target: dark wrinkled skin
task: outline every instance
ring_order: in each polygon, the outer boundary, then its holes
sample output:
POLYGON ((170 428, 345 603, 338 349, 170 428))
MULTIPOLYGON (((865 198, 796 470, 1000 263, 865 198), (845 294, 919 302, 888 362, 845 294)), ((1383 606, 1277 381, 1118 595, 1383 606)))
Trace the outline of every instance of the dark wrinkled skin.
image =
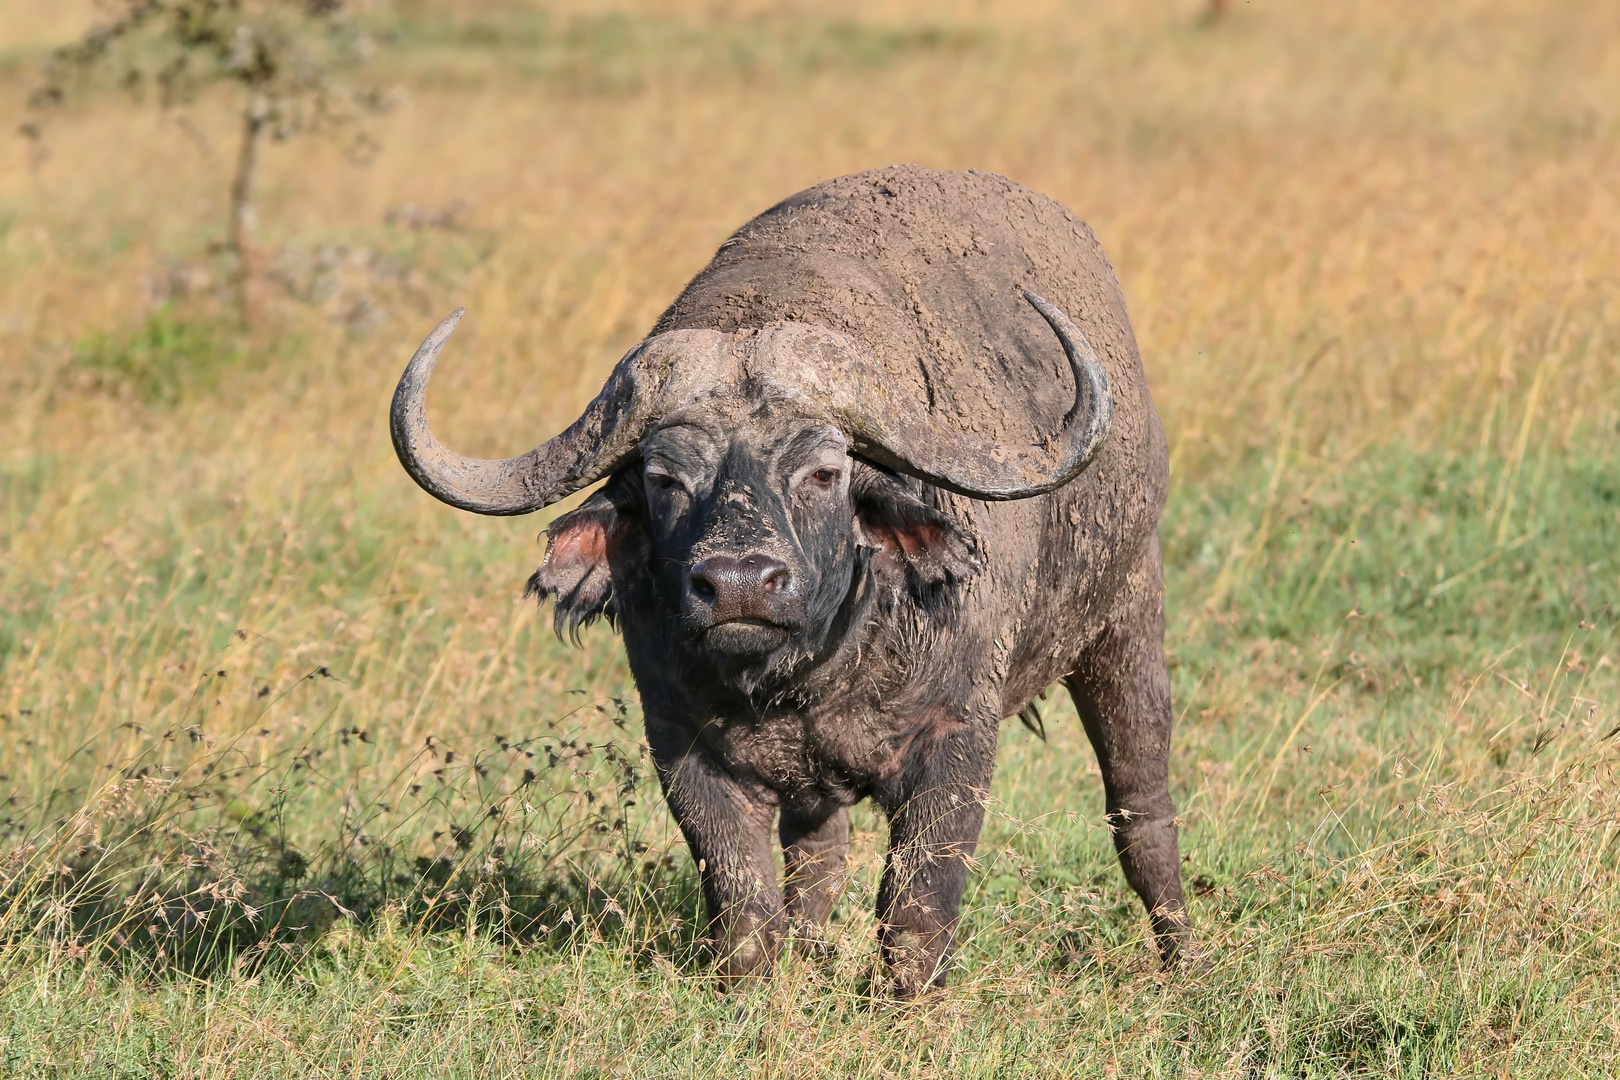
MULTIPOLYGON (((1101 454, 1078 479, 1050 494, 1006 503, 957 497, 851 456, 841 431, 758 386, 725 386, 667 416, 643 440, 641 457, 550 528, 548 554, 530 589, 556 598, 559 633, 605 615, 619 625, 645 710, 647 735, 668 800, 699 865, 723 978, 769 973, 790 920, 809 929, 825 921, 840 891, 849 836, 848 806, 869 796, 890 816, 890 852, 878 900, 881 943, 897 995, 909 997, 944 983, 960 900, 993 772, 998 726, 1056 680, 1068 685, 1102 768, 1110 823, 1125 876, 1149 910, 1167 964, 1186 946, 1188 935, 1167 769, 1172 712, 1163 651, 1163 589, 1155 528, 1168 478, 1164 443, 1117 290, 1093 237, 1068 216, 1101 293, 1094 304, 1037 267, 1024 276, 1062 299, 1100 350, 1112 385, 1117 419, 1101 454), (788 870, 785 885, 776 880, 772 844, 781 842, 788 870)), ((773 297, 770 262, 751 280, 722 250, 708 274, 711 298, 702 274, 661 323, 743 334, 780 311, 738 312, 736 280, 751 281, 752 297, 773 297)), ((984 186, 975 176, 884 169, 881 192, 934 177, 984 186)), ((1061 415, 1065 393, 1059 385, 1037 426, 1061 415)), ((1029 317, 1006 292, 1006 319, 1029 317)))

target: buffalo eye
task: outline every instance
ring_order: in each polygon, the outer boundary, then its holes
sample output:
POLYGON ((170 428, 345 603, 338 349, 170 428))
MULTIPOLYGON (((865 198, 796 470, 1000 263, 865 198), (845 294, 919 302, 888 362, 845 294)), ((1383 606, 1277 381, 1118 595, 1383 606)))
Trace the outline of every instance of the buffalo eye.
POLYGON ((830 488, 839 478, 840 474, 838 470, 833 468, 821 468, 808 475, 805 483, 824 489, 830 488))
POLYGON ((656 490, 663 492, 673 491, 681 487, 680 481, 672 475, 661 473, 649 473, 647 482, 656 490))

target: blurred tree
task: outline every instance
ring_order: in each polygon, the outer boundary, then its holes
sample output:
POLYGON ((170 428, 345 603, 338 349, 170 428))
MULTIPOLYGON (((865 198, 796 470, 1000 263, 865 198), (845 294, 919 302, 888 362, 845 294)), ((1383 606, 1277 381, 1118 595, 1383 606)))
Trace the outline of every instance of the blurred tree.
MULTIPOLYGON (((344 0, 103 0, 110 19, 52 54, 30 104, 41 109, 63 104, 73 86, 85 84, 96 73, 109 74, 137 100, 145 100, 151 87, 165 110, 191 101, 204 89, 222 83, 236 88, 241 108, 240 135, 230 193, 230 217, 227 246, 235 257, 235 285, 243 319, 252 327, 262 326, 264 266, 256 235, 255 178, 265 135, 278 141, 302 132, 339 131, 346 134, 350 156, 364 161, 376 149, 363 121, 392 102, 376 89, 354 87, 343 78, 366 61, 374 45, 349 15, 344 0)), ((25 123, 22 133, 38 141, 39 126, 25 123)))

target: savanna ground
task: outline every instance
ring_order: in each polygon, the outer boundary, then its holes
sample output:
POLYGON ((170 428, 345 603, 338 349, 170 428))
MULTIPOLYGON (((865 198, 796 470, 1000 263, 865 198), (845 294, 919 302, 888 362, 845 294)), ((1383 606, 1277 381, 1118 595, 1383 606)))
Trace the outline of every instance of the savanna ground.
MULTIPOLYGON (((268 327, 238 330, 218 254, 235 122, 225 95, 171 113, 92 84, 28 139, 0 140, 0 1072, 7 1076, 1613 1076, 1620 1067, 1620 774, 1620 9, 1607 2, 1244 4, 1212 26, 1193 3, 623 4, 607 9, 397 0, 361 9, 381 45, 366 77, 403 91, 365 166, 318 137, 268 148, 261 214, 276 276, 268 327), (784 195, 836 174, 897 161, 998 170, 1061 199, 1095 227, 1118 267, 1173 450, 1174 485, 1164 523, 1185 870, 1208 970, 1165 978, 1112 856, 1094 761, 1066 700, 1046 702, 1047 744, 1008 724, 949 991, 905 1011, 874 997, 873 900, 883 821, 857 815, 857 871, 824 955, 800 947, 772 983, 720 996, 706 977, 694 873, 644 758, 634 689, 610 632, 566 648, 521 592, 543 520, 480 519, 435 504, 398 469, 385 432, 385 404, 408 352, 447 309, 471 307, 433 395, 435 425, 463 452, 511 454, 560 428, 732 227, 784 195)), ((45 52, 91 24, 93 6, 9 1, 0 7, 0 111, 15 128, 45 52)))

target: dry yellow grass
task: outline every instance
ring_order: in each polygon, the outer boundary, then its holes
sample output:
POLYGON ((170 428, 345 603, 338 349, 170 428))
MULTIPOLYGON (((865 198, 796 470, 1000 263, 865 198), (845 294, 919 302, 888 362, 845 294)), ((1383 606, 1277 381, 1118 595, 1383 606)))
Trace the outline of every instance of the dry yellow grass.
MULTIPOLYGON (((376 126, 382 154, 363 168, 315 138, 269 148, 260 211, 272 246, 366 248, 413 269, 402 279, 354 269, 329 302, 280 297, 270 333, 164 406, 96 380, 85 342, 125 342, 155 311, 154 285, 223 234, 231 103, 207 98, 177 118, 95 91, 50 119, 43 142, 0 140, 0 714, 0 782, 13 843, 69 856, 174 791, 201 792, 218 820, 261 825, 291 785, 283 842, 308 854, 383 834, 414 855, 457 851, 446 831, 515 789, 526 761, 491 740, 542 735, 556 716, 633 693, 612 636, 596 632, 574 653, 519 596, 538 524, 460 516, 415 491, 391 455, 384 410, 412 346, 452 306, 472 309, 434 387, 434 426, 465 453, 516 453, 563 426, 733 227, 783 196, 833 175, 898 161, 998 171, 1060 199, 1093 225, 1118 268, 1174 455, 1176 501, 1166 525, 1181 746, 1175 766, 1215 972, 1185 1000, 1155 984, 1092 812, 1093 767, 1075 724, 1055 722, 1044 752, 1010 735, 957 998, 872 1043, 856 994, 871 935, 859 914, 831 974, 795 973, 734 1021, 673 945, 514 962, 478 950, 417 953, 392 919, 320 946, 353 981, 301 971, 354 1009, 325 1027, 267 990, 220 981, 194 991, 88 990, 67 936, 2 913, 17 972, 6 1046, 119 1055, 96 1039, 179 1032, 167 1067, 201 1077, 285 1070, 535 1072, 1036 1075, 1049 1060, 1078 1075, 1195 1067, 1236 1075, 1422 1074, 1425 1061, 1389 1050, 1432 1043, 1459 1074, 1608 1073, 1620 1027, 1596 968, 1617 959, 1613 779, 1602 735, 1616 724, 1618 564, 1560 529, 1560 498, 1581 496, 1583 530, 1620 527, 1620 307, 1620 9, 1609 3, 1246 4, 1212 27, 1194 3, 556 4, 547 19, 520 4, 376 3, 362 12, 397 33, 372 70, 407 99, 376 126), (1438 984, 1433 949, 1451 933, 1456 1027, 1377 1026, 1438 984), (435 1035, 384 1015, 412 964, 460 986, 423 1006, 452 1019, 435 1035), (1362 997, 1306 1023, 1286 989, 1361 962, 1362 997), (1422 586, 1386 611, 1352 566, 1358 541, 1422 586), (385 226, 391 207, 468 205, 463 232, 385 226), (80 1035, 49 1036, 33 986, 83 998, 80 1035), (200 1027, 184 1019, 193 991, 219 1006, 200 1027), (423 802, 392 822, 372 800, 423 802), (807 1009, 817 1042, 782 1034, 807 1009), (564 1018, 526 1044, 535 1010, 564 1018), (1539 1055, 1520 1036, 1552 1039, 1562 1057, 1539 1055), (309 751, 310 785, 284 770, 309 751), (461 768, 488 749, 491 779, 461 768)), ((18 118, 43 50, 86 25, 92 6, 0 4, 0 114, 18 118)), ((685 857, 661 806, 632 814, 649 856, 685 857)), ((635 739, 589 709, 561 725, 635 753, 635 739)), ((219 304, 205 294, 176 301, 174 319, 209 327, 219 304)), ((675 940, 675 902, 648 908, 647 941, 675 940)))

